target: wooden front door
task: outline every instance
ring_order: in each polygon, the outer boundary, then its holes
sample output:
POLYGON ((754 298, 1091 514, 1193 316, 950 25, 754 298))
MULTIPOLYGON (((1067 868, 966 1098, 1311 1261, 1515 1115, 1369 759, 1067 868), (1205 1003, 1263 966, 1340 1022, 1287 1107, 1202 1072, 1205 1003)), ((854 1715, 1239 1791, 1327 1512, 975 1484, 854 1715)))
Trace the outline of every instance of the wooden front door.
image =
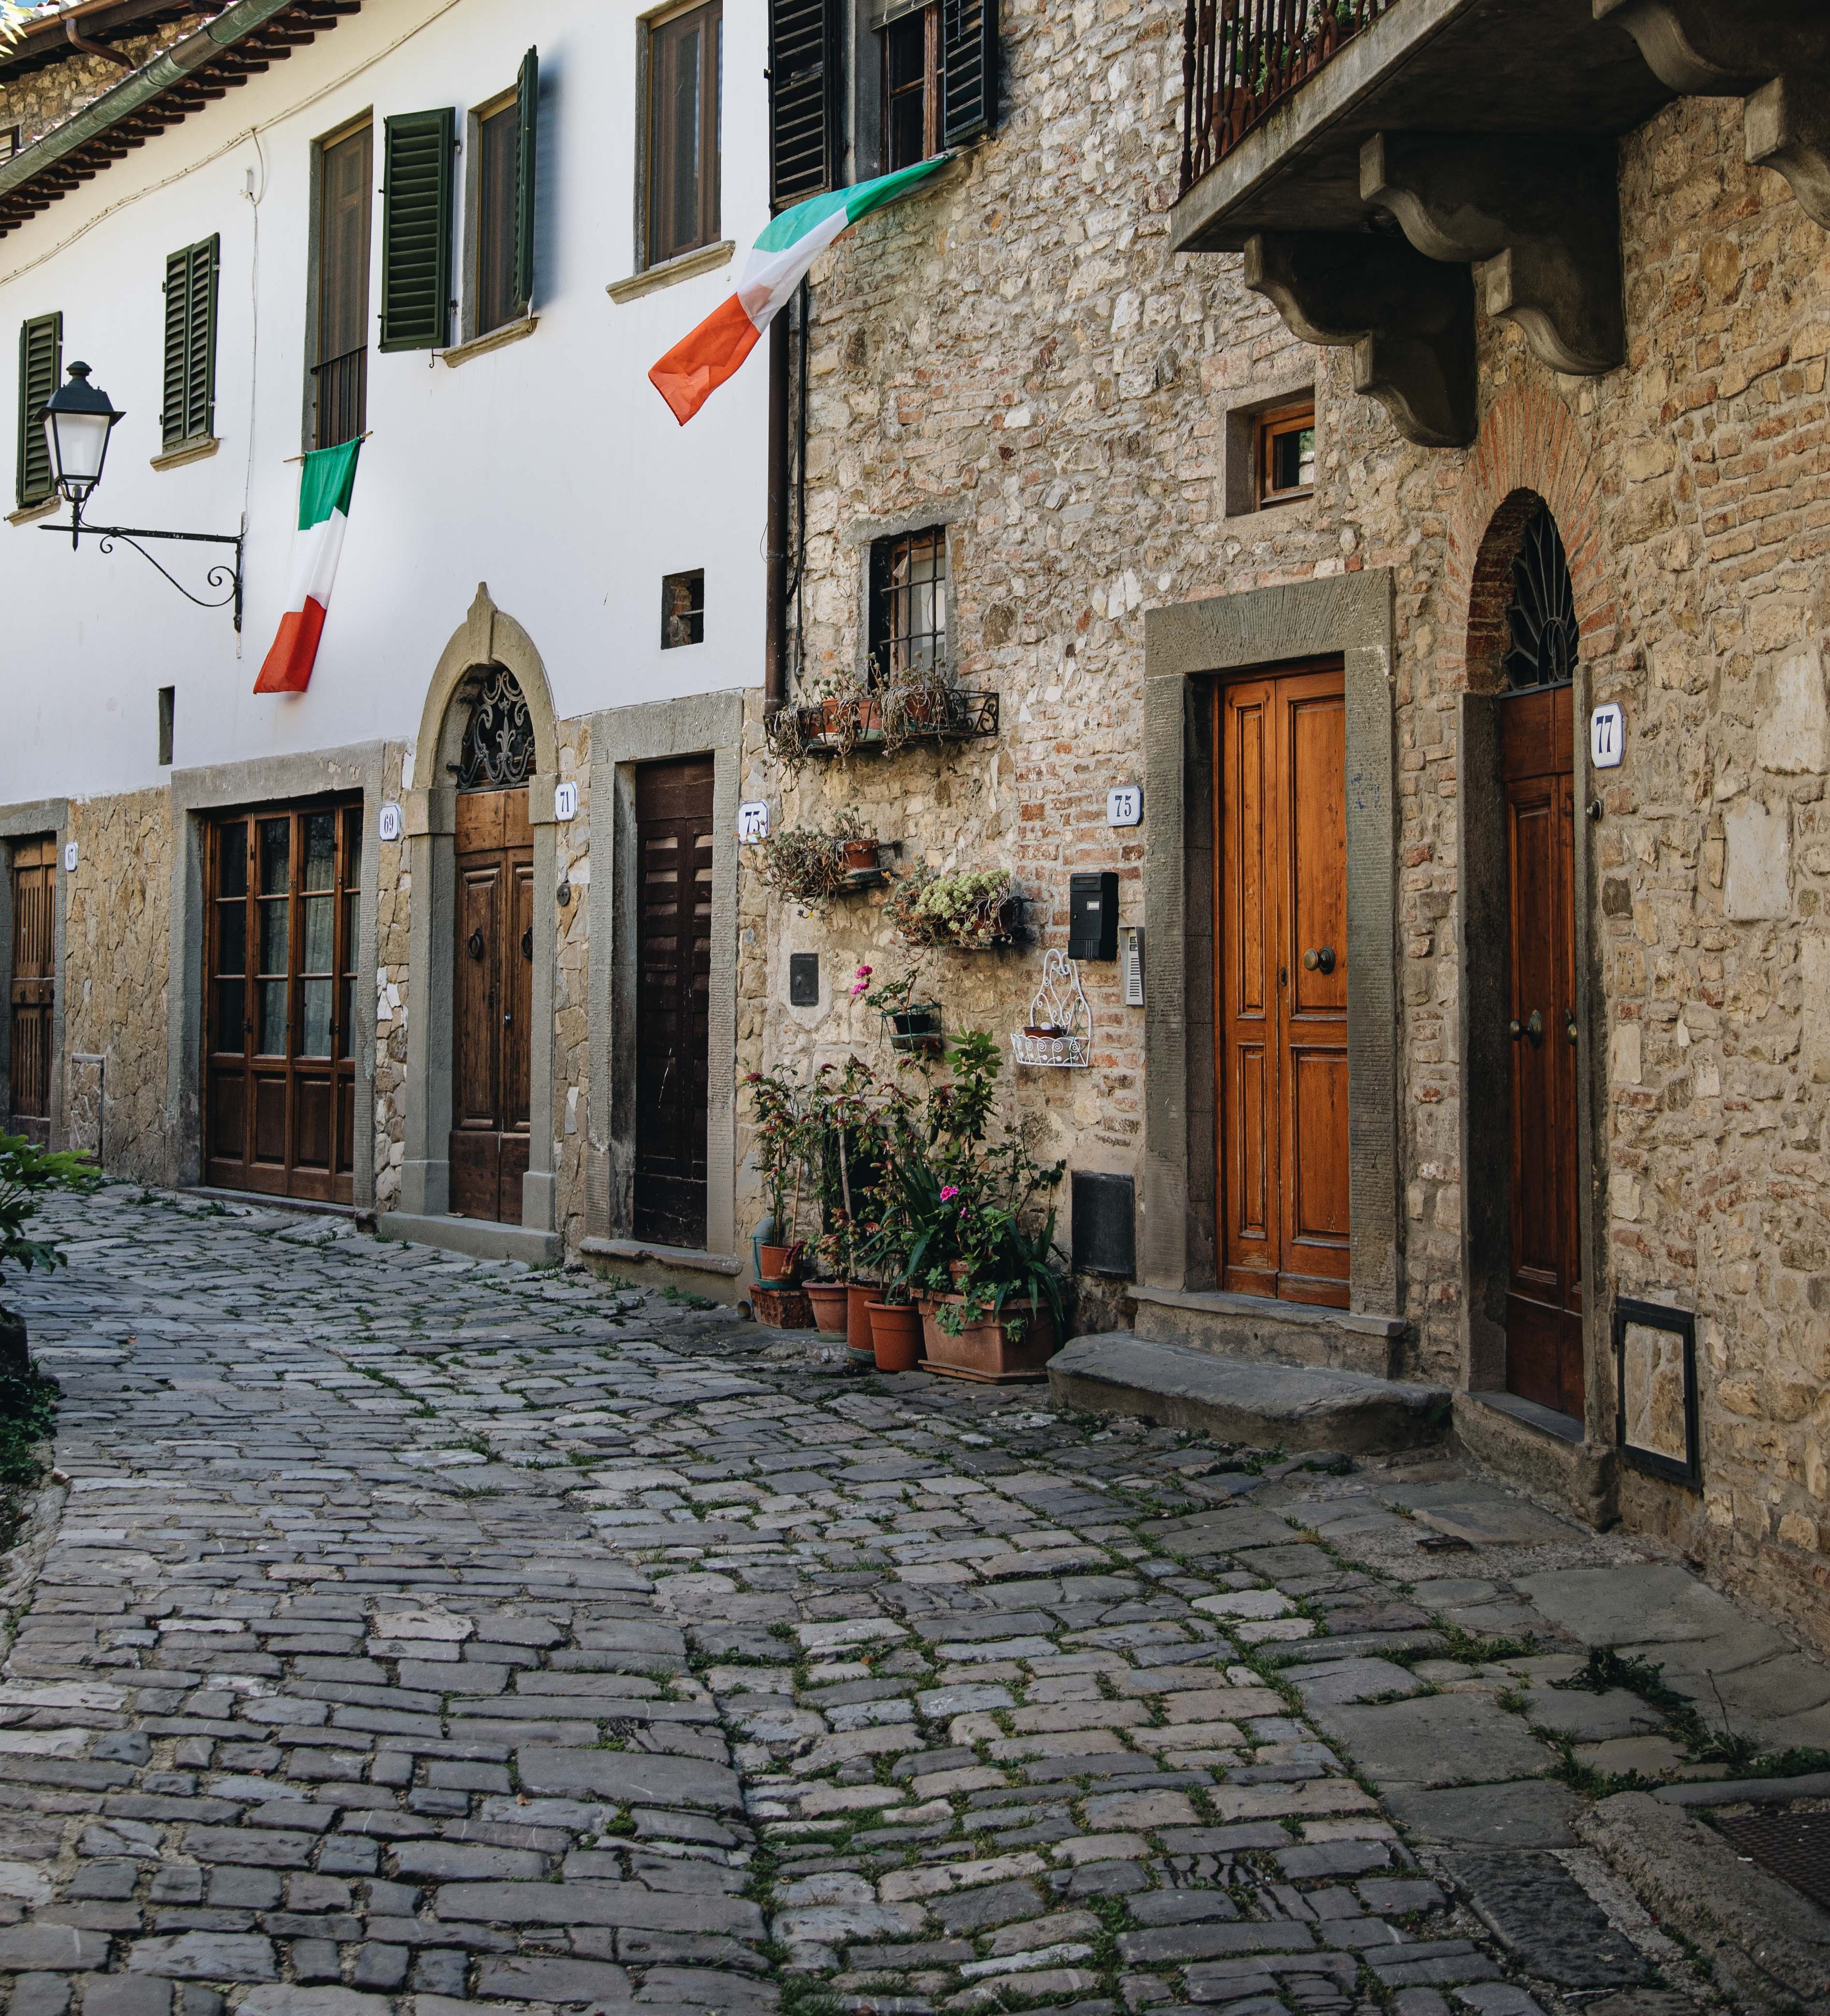
POLYGON ((54 949, 56 840, 48 837, 16 843, 12 852, 12 939, 9 1109, 6 1129, 43 1147, 49 1144, 55 980, 54 949))
POLYGON ((1507 1383, 1509 1391, 1571 1417, 1583 1417, 1582 1287, 1578 1226, 1576 1020, 1572 877, 1574 811, 1572 691, 1567 686, 1520 693, 1499 707, 1500 769, 1505 801, 1508 869, 1511 1071, 1510 1254, 1507 1323, 1507 1383))
POLYGON ((1345 1308, 1349 1300, 1348 1095, 1344 685, 1338 663, 1227 683, 1215 691, 1216 878, 1216 1096, 1219 1279, 1226 1290, 1345 1308))
POLYGON ((207 1180, 212 1185, 328 1201, 353 1201, 355 992, 362 830, 360 805, 325 805, 261 811, 217 819, 209 832, 207 974, 204 1097, 207 1180))
POLYGON ((636 772, 639 959, 637 1010, 636 1144, 632 1220, 635 1236, 680 1247, 703 1249, 707 1235, 708 988, 711 945, 713 760, 708 756, 643 766, 636 772))
POLYGON ((529 1166, 533 895, 532 839, 525 787, 459 793, 456 800, 456 981, 453 1004, 453 1124, 449 1139, 450 1208, 458 1215, 519 1225, 522 1219, 522 1180, 529 1166))

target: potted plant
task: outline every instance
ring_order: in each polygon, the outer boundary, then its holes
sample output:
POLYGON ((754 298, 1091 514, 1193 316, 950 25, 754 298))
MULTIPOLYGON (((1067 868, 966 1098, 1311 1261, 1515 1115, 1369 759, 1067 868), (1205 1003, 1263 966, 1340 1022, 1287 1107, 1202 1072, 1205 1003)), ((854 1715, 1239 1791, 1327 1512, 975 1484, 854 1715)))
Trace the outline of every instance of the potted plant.
POLYGON ((798 905, 805 915, 821 914, 834 897, 847 887, 847 875, 841 844, 838 837, 813 826, 784 829, 770 835, 758 851, 758 863, 767 887, 778 896, 798 905))
POLYGON ((925 947, 943 945, 964 949, 989 949, 1013 942, 1017 931, 1018 896, 1008 869, 968 870, 940 875, 920 869, 898 880, 888 905, 892 921, 905 944, 925 947))
POLYGON ((853 887, 874 881, 880 877, 881 844, 874 830, 866 824, 855 808, 847 807, 835 823, 834 837, 840 849, 845 875, 853 887))
POLYGON ((881 1275, 884 1286, 867 1305, 874 1362, 880 1372, 913 1370, 920 1361, 924 1333, 920 1311, 914 1305, 908 1283, 909 1224, 892 1189, 884 1200, 881 1216, 873 1221, 862 1255, 866 1264, 881 1275))
POLYGON ((913 996, 920 974, 922 962, 917 959, 907 967, 899 978, 871 989, 870 983, 874 970, 867 963, 857 967, 852 992, 854 999, 862 996, 866 1007, 877 1011, 893 1051, 925 1057, 939 1057, 943 1049, 942 1011, 939 1003, 913 1001, 913 996))
POLYGON ((751 1072, 746 1076, 756 1118, 752 1151, 773 1222, 773 1239, 760 1247, 761 1287, 791 1287, 798 1282, 803 1247, 794 1237, 809 1150, 806 1090, 784 1067, 771 1073, 751 1072))
MULTIPOLYGON (((28 1273, 38 1266, 50 1270, 68 1263, 56 1241, 34 1237, 26 1229, 50 1190, 62 1189, 86 1195, 103 1180, 86 1154, 70 1151, 49 1151, 23 1136, 0 1132, 0 1274, 9 1266, 28 1273)), ((0 1381, 28 1380, 32 1372, 24 1319, 11 1309, 0 1307, 0 1381)))

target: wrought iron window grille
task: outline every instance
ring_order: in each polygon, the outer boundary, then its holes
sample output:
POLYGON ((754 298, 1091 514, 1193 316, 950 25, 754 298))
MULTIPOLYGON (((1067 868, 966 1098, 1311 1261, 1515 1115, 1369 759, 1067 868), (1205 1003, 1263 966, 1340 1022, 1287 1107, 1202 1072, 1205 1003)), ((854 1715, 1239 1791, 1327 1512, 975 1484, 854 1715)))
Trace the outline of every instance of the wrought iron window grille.
POLYGON ((1517 692, 1571 683, 1580 644, 1574 609, 1573 586, 1565 550, 1554 517, 1547 506, 1540 504, 1526 526, 1522 545, 1513 566, 1514 593, 1506 613, 1511 642, 1502 662, 1508 687, 1517 692))
POLYGON ((527 702, 513 674, 497 666, 485 674, 473 692, 458 764, 451 766, 460 793, 502 789, 526 784, 535 772, 536 751, 527 702))

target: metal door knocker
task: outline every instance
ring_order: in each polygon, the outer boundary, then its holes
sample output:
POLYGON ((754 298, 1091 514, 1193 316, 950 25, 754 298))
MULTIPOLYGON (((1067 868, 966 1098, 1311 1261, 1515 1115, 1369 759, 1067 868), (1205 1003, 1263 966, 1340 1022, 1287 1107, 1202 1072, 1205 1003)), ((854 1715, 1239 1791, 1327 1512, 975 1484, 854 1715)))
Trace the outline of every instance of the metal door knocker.
POLYGON ((532 956, 531 929, 531 925, 524 930, 521 938, 521 946, 522 956, 531 961, 532 956))
POLYGON ((484 935, 480 927, 474 930, 467 941, 467 949, 470 958, 479 962, 484 958, 485 948, 484 935))
POLYGON ((1305 970, 1312 972, 1319 971, 1324 974, 1332 974, 1336 963, 1336 955, 1332 946, 1324 946, 1306 949, 1302 956, 1302 964, 1305 970))

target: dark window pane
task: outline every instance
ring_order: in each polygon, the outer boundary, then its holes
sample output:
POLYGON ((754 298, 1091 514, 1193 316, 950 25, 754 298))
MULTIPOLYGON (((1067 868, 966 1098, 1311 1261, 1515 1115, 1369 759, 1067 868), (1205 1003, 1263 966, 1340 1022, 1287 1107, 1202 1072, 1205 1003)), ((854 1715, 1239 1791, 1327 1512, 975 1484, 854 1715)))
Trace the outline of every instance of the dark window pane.
POLYGON ((268 975, 284 975, 290 970, 290 905, 283 899, 262 902, 260 905, 259 974, 268 975))
POLYGON ((873 673, 877 680, 894 680, 910 674, 944 670, 946 663, 946 561, 944 529, 935 528, 877 542, 873 551, 872 585, 873 673))
POLYGON ((256 1049, 260 1055, 280 1057, 287 1054, 287 999, 290 983, 283 979, 257 982, 256 992, 261 1010, 256 1049))
POLYGON ((319 308, 315 370, 315 445, 322 448, 355 437, 366 426, 366 381, 373 171, 371 132, 366 128, 322 151, 318 265, 319 308))
POLYGON ((344 814, 344 849, 343 869, 343 880, 344 887, 353 888, 359 883, 362 844, 362 812, 361 808, 353 808, 344 814))
POLYGON ((936 25, 933 7, 902 17, 883 32, 886 165, 892 171, 918 163, 934 151, 934 117, 938 88, 935 70, 936 25))
POLYGON ((715 2, 664 22, 651 32, 649 111, 649 264, 657 264, 716 239, 719 229, 719 93, 722 66, 722 10, 715 2))
POLYGON ((238 898, 218 904, 216 969, 220 975, 237 975, 245 973, 247 914, 245 901, 238 898))
POLYGON ((260 821, 259 833, 260 856, 260 893, 264 895, 284 895, 290 891, 290 819, 283 818, 260 821))
POLYGON ((247 887, 247 834, 245 825, 240 823, 218 828, 218 887, 220 895, 229 898, 246 895, 247 887))
POLYGON ((334 897, 329 895, 309 896, 303 901, 303 941, 301 970, 306 974, 329 974, 334 970, 334 897))
POLYGON ((330 1023, 334 982, 328 978, 305 980, 301 985, 303 1013, 300 1056, 327 1058, 331 1053, 330 1023))
POLYGON ((516 284, 516 221, 520 147, 518 108, 512 104, 481 122, 478 190, 477 333, 482 334, 514 319, 518 306, 516 284))
POLYGON ((681 34, 673 45, 670 159, 666 167, 672 182, 672 214, 675 220, 692 219, 696 225, 698 214, 699 84, 701 37, 695 31, 681 34))
POLYGON ((340 1058, 347 1059, 353 1056, 353 1017, 352 1010, 353 981, 347 977, 338 983, 338 1028, 337 1054, 340 1058))
POLYGON ((219 981, 217 985, 217 1013, 215 1043, 218 1052, 240 1053, 244 1048, 244 983, 240 979, 219 981))
POLYGON ((329 891, 334 887, 336 814, 329 811, 308 815, 303 821, 304 856, 304 888, 308 891, 329 891))

